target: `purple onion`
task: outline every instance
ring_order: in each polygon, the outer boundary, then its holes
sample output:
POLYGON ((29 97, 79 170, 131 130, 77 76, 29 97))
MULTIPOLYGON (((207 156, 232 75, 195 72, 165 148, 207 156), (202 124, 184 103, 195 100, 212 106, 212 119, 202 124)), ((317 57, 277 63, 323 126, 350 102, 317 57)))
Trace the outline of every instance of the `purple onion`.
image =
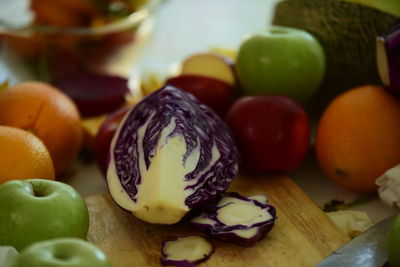
POLYGON ((269 231, 273 228, 276 217, 276 210, 272 205, 268 204, 267 197, 263 195, 257 195, 246 197, 234 192, 229 192, 223 194, 218 203, 205 207, 202 211, 200 215, 192 219, 191 223, 211 237, 218 239, 235 243, 244 246, 249 246, 263 239, 269 231))
POLYGON ((384 85, 390 90, 400 95, 400 22, 391 28, 388 35, 384 36, 377 37, 377 62, 379 74, 384 85))

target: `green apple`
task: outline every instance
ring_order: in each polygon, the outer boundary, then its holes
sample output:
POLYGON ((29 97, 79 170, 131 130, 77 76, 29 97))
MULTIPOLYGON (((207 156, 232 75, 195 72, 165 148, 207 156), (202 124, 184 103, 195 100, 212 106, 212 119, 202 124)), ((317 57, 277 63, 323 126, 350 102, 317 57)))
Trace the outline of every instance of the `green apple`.
POLYGON ((11 267, 86 267, 112 267, 106 255, 101 250, 91 243, 75 238, 59 238, 61 239, 56 239, 38 242, 31 245, 24 249, 17 258, 13 265, 11 267))
POLYGON ((50 180, 33 179, 29 180, 13 180, 0 185, 0 246, 13 246, 19 251, 31 244, 38 241, 64 237, 73 237, 85 239, 88 231, 89 223, 89 219, 88 210, 84 201, 78 193, 70 186, 64 183, 50 180))
POLYGON ((387 233, 386 240, 386 244, 388 260, 390 266, 393 267, 400 266, 400 255, 399 251, 400 245, 400 214, 397 214, 390 224, 389 229, 387 233))
POLYGON ((325 58, 323 49, 317 40, 310 34, 302 30, 288 27, 271 26, 265 31, 252 35, 242 43, 239 49, 236 65, 238 77, 243 89, 244 95, 254 95, 275 94, 288 96, 300 102, 307 100, 319 87, 324 76, 325 70, 325 58))

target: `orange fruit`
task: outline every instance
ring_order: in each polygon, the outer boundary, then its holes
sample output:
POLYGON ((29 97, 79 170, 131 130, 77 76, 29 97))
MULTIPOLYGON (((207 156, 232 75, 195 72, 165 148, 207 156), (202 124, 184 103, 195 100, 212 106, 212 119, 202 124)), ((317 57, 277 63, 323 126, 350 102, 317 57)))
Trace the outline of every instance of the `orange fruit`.
POLYGON ((373 192, 377 190, 375 180, 387 170, 400 162, 400 100, 390 94, 382 88, 374 86, 362 86, 348 91, 340 95, 331 102, 322 115, 318 126, 316 138, 316 152, 319 163, 325 173, 337 184, 352 191, 361 192, 373 192))
POLYGON ((0 184, 6 181, 16 179, 28 179, 33 178, 54 180, 54 167, 50 155, 42 141, 34 135, 26 131, 16 128, 4 126, 0 126, 0 184))
POLYGON ((55 169, 56 175, 60 174, 68 170, 68 169, 74 161, 81 147, 83 132, 79 113, 77 108, 70 98, 57 89, 47 84, 39 82, 23 82, 0 92, 0 125, 10 126, 20 128, 31 132, 37 136, 46 146, 51 156, 55 169))

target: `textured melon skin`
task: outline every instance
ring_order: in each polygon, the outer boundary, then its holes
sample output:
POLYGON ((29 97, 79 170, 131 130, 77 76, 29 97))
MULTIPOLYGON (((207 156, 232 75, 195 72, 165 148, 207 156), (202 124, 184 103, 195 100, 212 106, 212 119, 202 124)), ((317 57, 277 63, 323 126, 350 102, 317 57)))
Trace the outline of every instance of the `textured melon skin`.
POLYGON ((400 16, 400 1, 396 0, 378 0, 380 1, 374 0, 343 0, 341 1, 345 1, 359 4, 371 7, 376 9, 396 16, 400 16))
POLYGON ((334 96, 353 87, 367 84, 382 85, 378 73, 376 63, 376 36, 386 34, 398 18, 374 9, 356 4, 334 0, 288 0, 278 3, 272 24, 304 29, 312 34, 319 40, 325 51, 327 65, 326 76, 318 91, 305 105, 309 112, 314 115, 319 115, 334 96))

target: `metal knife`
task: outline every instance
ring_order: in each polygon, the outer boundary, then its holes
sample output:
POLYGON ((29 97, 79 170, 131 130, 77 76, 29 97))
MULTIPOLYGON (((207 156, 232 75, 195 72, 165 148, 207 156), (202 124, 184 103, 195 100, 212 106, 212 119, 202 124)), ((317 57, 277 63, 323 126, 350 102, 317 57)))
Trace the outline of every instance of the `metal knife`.
POLYGON ((363 233, 353 239, 326 258, 319 263, 316 267, 381 267, 385 265, 387 261, 386 238, 388 229, 395 216, 393 215, 381 221, 368 229, 363 233))

